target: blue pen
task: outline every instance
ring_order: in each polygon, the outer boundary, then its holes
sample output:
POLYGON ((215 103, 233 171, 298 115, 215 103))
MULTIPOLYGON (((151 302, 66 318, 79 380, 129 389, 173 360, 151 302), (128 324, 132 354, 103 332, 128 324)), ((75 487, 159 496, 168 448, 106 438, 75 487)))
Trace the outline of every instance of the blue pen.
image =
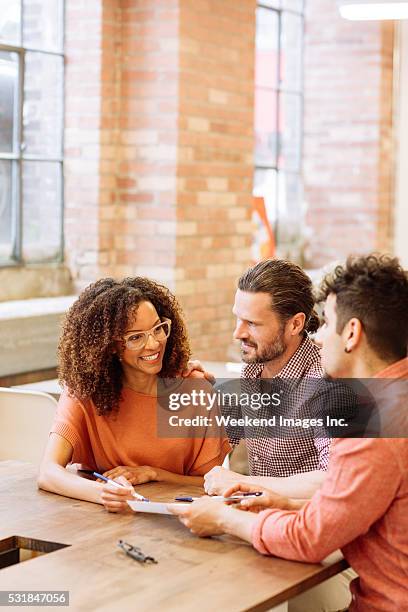
MULTIPOLYGON (((228 497, 226 498, 221 495, 211 496, 211 499, 223 501, 239 502, 246 498, 257 497, 261 496, 263 492, 252 492, 248 493, 241 493, 240 495, 228 497)), ((184 497, 176 497, 174 501, 191 502, 201 498, 197 497, 192 497, 186 496, 184 497)))
MULTIPOLYGON (((106 482, 110 483, 114 486, 118 488, 118 487, 121 488, 126 486, 113 480, 99 473, 93 471, 93 475, 100 479, 104 480, 106 482)), ((148 501, 150 500, 139 494, 135 491, 133 490, 132 496, 133 494, 133 496, 141 501, 148 501)))

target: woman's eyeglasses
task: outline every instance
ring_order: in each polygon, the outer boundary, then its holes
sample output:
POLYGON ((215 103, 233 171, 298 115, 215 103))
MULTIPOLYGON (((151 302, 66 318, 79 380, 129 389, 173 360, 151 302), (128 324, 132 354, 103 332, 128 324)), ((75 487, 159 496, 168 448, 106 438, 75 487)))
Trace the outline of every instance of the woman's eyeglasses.
POLYGON ((148 341, 150 335, 155 339, 153 340, 161 341, 169 337, 171 329, 171 319, 164 318, 162 322, 156 325, 149 330, 145 331, 132 332, 123 338, 126 348, 130 350, 140 350, 144 348, 148 341))

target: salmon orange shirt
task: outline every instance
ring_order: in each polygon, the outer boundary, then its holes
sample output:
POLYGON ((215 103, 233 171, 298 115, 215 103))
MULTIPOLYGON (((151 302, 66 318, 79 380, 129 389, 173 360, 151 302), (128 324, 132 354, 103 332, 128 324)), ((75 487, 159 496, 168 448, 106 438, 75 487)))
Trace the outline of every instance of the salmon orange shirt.
MULTIPOLYGON (((333 440, 327 477, 319 491, 298 511, 265 510, 258 515, 252 535, 253 544, 259 552, 299 561, 318 562, 338 548, 342 549, 344 557, 360 576, 351 583, 352 601, 349 609, 353 612, 408 611, 408 438, 347 438, 333 440)), ((377 379, 408 380, 408 359, 404 358, 376 375, 377 379)), ((405 397, 399 407, 401 421, 405 419, 407 401, 405 397)))
POLYGON ((51 433, 57 433, 69 442, 73 448, 72 463, 80 463, 85 468, 103 472, 120 465, 133 467, 145 465, 160 468, 177 474, 194 476, 203 475, 215 466, 221 465, 225 457, 231 450, 228 440, 222 433, 217 437, 166 438, 157 436, 157 402, 156 397, 145 395, 128 388, 123 388, 119 411, 106 416, 99 416, 91 400, 81 401, 71 397, 65 392, 61 395, 51 433))

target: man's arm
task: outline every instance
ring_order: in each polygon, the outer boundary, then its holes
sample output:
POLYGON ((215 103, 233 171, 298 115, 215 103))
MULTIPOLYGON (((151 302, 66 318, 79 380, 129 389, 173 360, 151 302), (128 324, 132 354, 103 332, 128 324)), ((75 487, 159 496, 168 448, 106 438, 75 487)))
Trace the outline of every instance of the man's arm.
POLYGON ((246 476, 218 466, 207 473, 204 478, 204 488, 208 495, 220 495, 224 494, 225 490, 238 483, 243 483, 251 485, 260 485, 274 491, 280 495, 296 499, 310 499, 321 486, 326 476, 326 472, 322 470, 317 470, 301 473, 286 477, 246 476))
MULTIPOLYGON (((300 507, 298 502, 277 495, 273 492, 263 489, 261 497, 256 498, 258 506, 249 505, 249 498, 242 501, 238 504, 233 506, 209 497, 203 497, 195 501, 190 505, 182 504, 178 505, 173 503, 168 505, 168 509, 174 514, 178 516, 181 522, 195 534, 204 537, 215 535, 220 535, 225 533, 236 536, 252 543, 252 533, 257 520, 256 512, 264 510, 266 506, 288 510, 298 509, 300 507), (252 511, 245 513, 244 509, 252 511)), ((240 484, 230 490, 231 495, 241 492, 251 492, 251 486, 240 484)))
POLYGON ((178 516, 181 522, 196 535, 204 537, 229 533, 249 542, 251 542, 253 528, 256 521, 256 514, 252 512, 246 512, 235 509, 221 501, 217 501, 207 497, 203 497, 190 504, 168 504, 167 508, 174 514, 178 516))
POLYGON ((373 439, 345 439, 333 441, 330 464, 326 479, 321 488, 300 511, 267 510, 258 515, 252 531, 252 542, 256 549, 265 554, 271 554, 294 560, 313 562, 319 562, 335 550, 344 546, 369 530, 372 524, 384 514, 396 495, 401 482, 401 472, 387 440, 373 439))
POLYGON ((310 499, 321 486, 326 476, 326 472, 322 470, 315 470, 313 471, 296 474, 288 477, 274 477, 248 476, 248 483, 259 484, 274 491, 280 495, 296 499, 310 499))
POLYGON ((258 514, 243 511, 207 497, 202 498, 187 507, 170 504, 169 509, 194 533, 201 536, 218 535, 224 533, 237 536, 253 544, 259 552, 297 561, 320 562, 330 554, 368 531, 373 524, 386 512, 396 495, 401 483, 401 469, 386 440, 355 439, 351 440, 338 440, 333 445, 331 463, 326 479, 321 488, 300 510, 292 509, 296 505, 285 499, 274 496, 271 503, 276 508, 286 508, 282 511, 278 509, 266 510, 258 514))

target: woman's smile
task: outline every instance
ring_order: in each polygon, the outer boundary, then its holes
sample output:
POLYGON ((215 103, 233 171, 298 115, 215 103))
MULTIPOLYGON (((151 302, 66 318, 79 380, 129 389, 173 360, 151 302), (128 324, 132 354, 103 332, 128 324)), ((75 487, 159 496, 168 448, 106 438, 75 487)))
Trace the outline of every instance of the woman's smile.
POLYGON ((157 352, 149 355, 141 356, 140 359, 141 359, 148 362, 152 362, 154 363, 158 361, 161 355, 161 351, 159 351, 157 352))

